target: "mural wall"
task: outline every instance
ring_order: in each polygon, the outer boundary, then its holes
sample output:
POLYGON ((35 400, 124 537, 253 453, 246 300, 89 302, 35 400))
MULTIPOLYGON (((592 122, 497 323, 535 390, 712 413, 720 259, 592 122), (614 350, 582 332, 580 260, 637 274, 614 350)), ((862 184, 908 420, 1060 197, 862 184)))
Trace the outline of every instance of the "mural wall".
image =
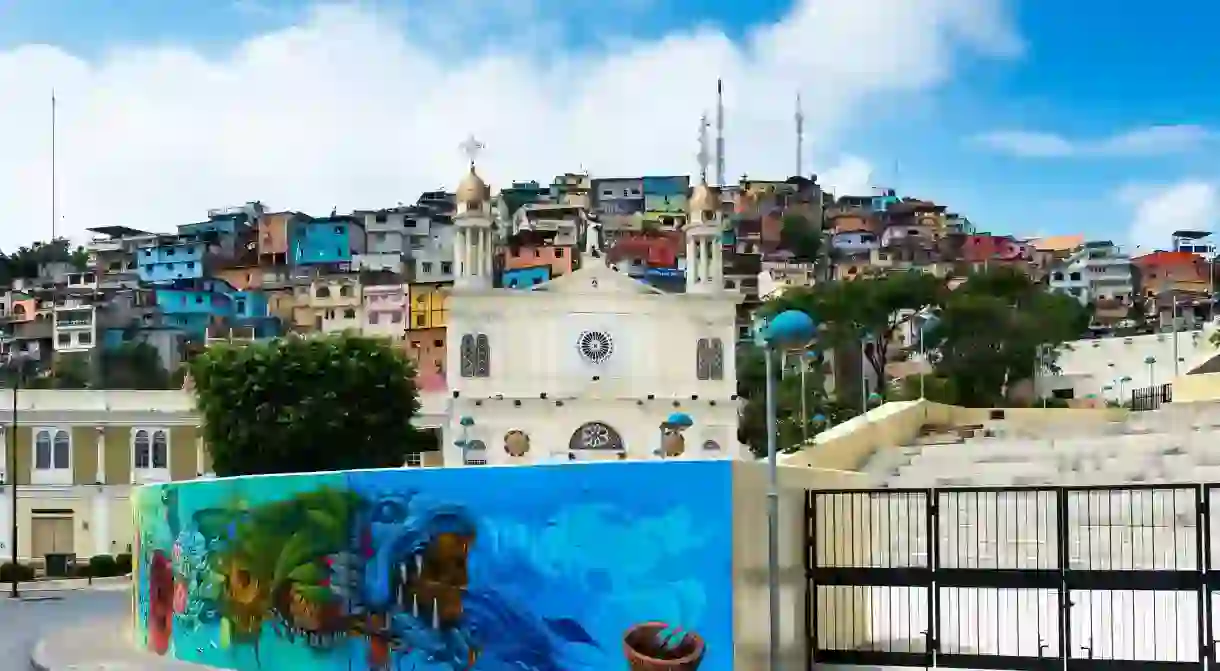
POLYGON ((386 470, 208 480, 141 487, 133 496, 138 532, 136 626, 138 643, 156 653, 213 666, 240 669, 357 669, 405 671, 579 671, 671 669, 725 671, 733 667, 730 461, 677 463, 633 462, 495 468, 386 470))

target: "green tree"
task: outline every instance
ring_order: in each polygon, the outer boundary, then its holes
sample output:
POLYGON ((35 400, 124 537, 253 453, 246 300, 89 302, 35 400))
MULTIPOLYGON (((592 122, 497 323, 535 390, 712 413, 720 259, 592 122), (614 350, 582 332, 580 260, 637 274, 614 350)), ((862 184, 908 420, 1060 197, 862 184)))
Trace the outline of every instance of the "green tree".
POLYGON ((780 246, 794 255, 796 259, 809 262, 817 262, 820 257, 822 242, 820 231, 813 227, 807 218, 799 214, 788 214, 783 217, 780 240, 780 246))
POLYGON ((103 351, 100 370, 102 388, 111 389, 140 389, 151 390, 171 388, 171 375, 165 368, 157 349, 151 345, 141 342, 131 342, 113 350, 103 351))
MULTIPOLYGON (((739 393, 745 400, 738 432, 738 440, 748 446, 757 457, 766 456, 766 435, 765 360, 762 349, 757 347, 743 348, 738 357, 738 375, 739 393), (746 377, 741 376, 744 369, 746 377)), ((802 384, 799 372, 791 372, 781 377, 781 356, 777 353, 773 362, 776 385, 777 446, 782 451, 789 452, 799 448, 804 438, 801 413, 802 384)), ((825 416, 828 426, 844 421, 855 415, 854 411, 837 403, 825 393, 825 375, 815 366, 805 374, 805 398, 804 409, 810 419, 817 415, 825 416)), ((819 429, 810 420, 808 427, 810 436, 815 435, 819 429)))
POLYGON ((204 435, 217 476, 264 473, 305 472, 402 466, 408 453, 417 451, 428 442, 410 423, 419 408, 414 367, 401 350, 382 340, 342 335, 305 339, 289 338, 245 345, 213 345, 196 356, 189 365, 204 426, 204 435))
POLYGON ((48 374, 25 378, 25 384, 30 388, 53 389, 88 389, 92 378, 89 354, 79 353, 57 355, 48 374))
MULTIPOLYGON (((818 336, 818 348, 840 352, 857 351, 864 342, 865 355, 877 381, 877 386, 869 391, 885 394, 885 365, 895 333, 905 322, 911 312, 940 304, 947 292, 943 281, 932 275, 916 271, 883 274, 877 277, 824 283, 810 288, 795 288, 768 302, 765 306, 767 315, 790 309, 804 310, 822 327, 818 336)), ((843 389, 848 385, 835 385, 843 389)))
POLYGON ((1053 371, 1058 351, 1066 341, 1080 337, 1088 327, 1089 312, 1073 297, 1049 292, 1022 273, 1006 268, 996 268, 969 276, 960 288, 947 297, 937 323, 925 336, 925 345, 934 350, 936 373, 950 382, 960 404, 977 407, 1000 406, 1007 404, 1006 393, 1016 382, 1033 378, 1039 358, 1053 371))

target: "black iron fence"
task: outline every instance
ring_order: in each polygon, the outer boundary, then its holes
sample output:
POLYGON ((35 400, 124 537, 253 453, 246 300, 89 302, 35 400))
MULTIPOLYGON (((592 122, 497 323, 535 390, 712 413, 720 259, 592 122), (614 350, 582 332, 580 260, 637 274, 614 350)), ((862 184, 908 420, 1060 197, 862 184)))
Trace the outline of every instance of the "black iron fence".
POLYGON ((1156 410, 1164 403, 1172 403, 1172 383, 1165 384, 1135 389, 1131 391, 1131 410, 1136 411, 1156 410))
POLYGON ((1220 567, 1211 565, 1217 550, 1212 511, 1220 498, 1220 485, 1043 487, 814 491, 807 496, 806 624, 809 664, 1048 670, 1201 669, 1216 662, 1213 643, 1220 638, 1220 628, 1210 625, 1220 591, 1220 567))

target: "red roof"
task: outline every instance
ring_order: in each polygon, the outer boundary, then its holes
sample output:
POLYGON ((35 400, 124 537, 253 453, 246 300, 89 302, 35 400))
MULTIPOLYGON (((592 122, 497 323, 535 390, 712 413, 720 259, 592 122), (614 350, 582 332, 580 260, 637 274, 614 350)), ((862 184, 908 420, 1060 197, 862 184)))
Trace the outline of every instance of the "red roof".
POLYGON ((1182 252, 1159 251, 1134 258, 1131 263, 1141 267, 1152 266, 1165 266, 1198 265, 1204 261, 1201 257, 1189 252, 1182 252))
POLYGON ((972 235, 967 236, 962 247, 962 255, 964 260, 971 262, 985 261, 993 259, 1006 260, 1015 260, 1022 257, 1026 247, 1009 237, 986 235, 972 235))

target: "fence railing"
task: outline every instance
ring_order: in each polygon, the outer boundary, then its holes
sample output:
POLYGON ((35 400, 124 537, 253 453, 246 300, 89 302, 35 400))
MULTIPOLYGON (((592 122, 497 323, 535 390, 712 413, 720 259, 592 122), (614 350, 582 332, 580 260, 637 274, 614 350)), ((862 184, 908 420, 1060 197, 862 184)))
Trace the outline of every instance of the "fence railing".
POLYGON ((1172 403, 1172 383, 1164 384, 1135 389, 1131 393, 1131 411, 1145 411, 1158 409, 1164 403, 1172 403))

